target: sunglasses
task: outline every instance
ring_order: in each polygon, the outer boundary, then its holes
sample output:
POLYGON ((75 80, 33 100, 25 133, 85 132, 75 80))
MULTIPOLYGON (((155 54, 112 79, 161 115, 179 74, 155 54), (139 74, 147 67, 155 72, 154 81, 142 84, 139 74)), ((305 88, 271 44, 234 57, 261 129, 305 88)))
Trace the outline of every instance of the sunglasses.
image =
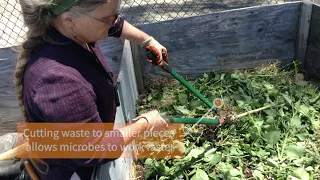
POLYGON ((108 25, 115 26, 115 25, 117 22, 120 16, 120 13, 118 12, 114 14, 115 15, 110 16, 107 18, 105 18, 109 20, 107 20, 103 20, 90 16, 92 18, 100 22, 104 23, 108 25), (111 18, 109 17, 113 18, 110 20, 109 19, 111 18))

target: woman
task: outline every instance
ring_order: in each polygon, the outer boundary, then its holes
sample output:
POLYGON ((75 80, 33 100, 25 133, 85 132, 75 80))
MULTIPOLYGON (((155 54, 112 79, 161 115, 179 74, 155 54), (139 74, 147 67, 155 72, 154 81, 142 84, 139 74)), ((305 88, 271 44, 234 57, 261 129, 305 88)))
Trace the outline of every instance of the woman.
MULTIPOLYGON (((20 106, 27 122, 52 122, 57 123, 62 122, 91 123, 114 122, 115 118, 117 97, 112 74, 109 70, 97 43, 98 40, 103 40, 110 36, 127 39, 156 54, 158 58, 156 64, 161 66, 163 61, 169 62, 166 49, 154 39, 131 25, 118 14, 118 9, 120 4, 118 0, 20 0, 25 23, 28 28, 27 39, 23 44, 23 48, 19 55, 15 75, 15 85, 20 106)), ((33 161, 39 177, 43 179, 69 179, 75 171, 83 179, 90 179, 93 167, 104 164, 113 159, 102 159, 48 159, 33 161), (35 162, 44 162, 47 166, 35 162)), ((120 132, 149 131, 154 128, 161 129, 168 125, 155 110, 137 117, 131 125, 115 130, 120 132), (126 131, 129 127, 131 131, 126 131)), ((110 143, 110 141, 118 145, 130 143, 134 138, 132 134, 126 134, 126 136, 117 139, 103 138, 100 143, 110 143)), ((99 139, 92 139, 93 143, 99 139)))

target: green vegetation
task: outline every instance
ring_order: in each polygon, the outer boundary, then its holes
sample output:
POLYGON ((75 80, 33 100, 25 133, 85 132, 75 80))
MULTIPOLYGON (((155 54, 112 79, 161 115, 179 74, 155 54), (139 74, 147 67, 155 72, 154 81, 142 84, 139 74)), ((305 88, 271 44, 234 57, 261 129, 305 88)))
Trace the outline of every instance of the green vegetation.
MULTIPOLYGON (((219 114, 225 115, 238 114, 262 107, 272 105, 272 107, 259 112, 242 117, 234 121, 227 121, 220 126, 204 125, 198 125, 194 128, 190 125, 185 125, 185 157, 178 159, 140 159, 140 163, 144 170, 144 179, 180 179, 189 180, 228 179, 236 180, 241 179, 299 179, 303 180, 320 179, 320 95, 316 85, 302 80, 297 72, 296 63, 284 70, 279 69, 276 63, 258 69, 229 73, 209 73, 192 82, 193 86, 211 101, 218 97, 223 99, 224 105, 219 114)), ((161 89, 153 89, 136 103, 140 114, 151 109, 158 109, 162 114, 177 117, 202 117, 210 109, 183 86, 174 80, 172 83, 168 83, 161 89)))

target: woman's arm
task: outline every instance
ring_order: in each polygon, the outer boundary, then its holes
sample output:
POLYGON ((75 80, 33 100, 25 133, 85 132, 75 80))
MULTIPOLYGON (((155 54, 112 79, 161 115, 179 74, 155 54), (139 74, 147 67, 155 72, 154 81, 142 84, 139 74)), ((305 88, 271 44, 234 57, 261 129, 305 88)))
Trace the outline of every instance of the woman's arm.
POLYGON ((150 35, 140 30, 132 25, 128 22, 122 17, 120 16, 119 20, 114 26, 109 29, 109 31, 108 35, 114 37, 119 38, 126 39, 140 46, 141 46, 143 42, 150 38, 150 35))
POLYGON ((157 58, 157 62, 152 62, 152 60, 147 58, 146 60, 150 63, 154 63, 156 65, 162 66, 164 61, 169 64, 168 52, 167 54, 167 49, 157 41, 151 36, 141 30, 140 30, 129 23, 125 20, 123 20, 123 26, 120 38, 126 39, 153 53, 157 58))
POLYGON ((125 20, 124 19, 122 32, 120 37, 124 39, 126 39, 140 46, 141 46, 143 42, 150 38, 150 37, 151 36, 146 33, 135 27, 129 23, 125 20))
POLYGON ((162 66, 164 61, 169 64, 169 59, 167 51, 168 50, 151 36, 139 29, 135 27, 128 22, 122 17, 120 15, 119 21, 113 27, 109 29, 108 36, 110 36, 118 38, 126 39, 153 53, 157 58, 157 62, 152 62, 152 60, 147 58, 146 60, 150 63, 154 63, 156 65, 162 66))

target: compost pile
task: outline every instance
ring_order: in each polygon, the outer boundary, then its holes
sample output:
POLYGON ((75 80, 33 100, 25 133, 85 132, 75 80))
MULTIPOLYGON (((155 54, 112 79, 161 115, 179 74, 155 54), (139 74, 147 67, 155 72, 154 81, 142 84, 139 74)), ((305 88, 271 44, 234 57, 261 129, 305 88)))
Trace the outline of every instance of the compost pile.
MULTIPOLYGON (((285 69, 279 69, 277 63, 258 68, 258 69, 229 73, 209 73, 194 81, 188 81, 208 99, 222 98, 225 103, 219 113, 230 114, 238 114, 266 106, 272 105, 272 107, 257 113, 242 117, 236 121, 228 122, 218 126, 214 125, 198 125, 191 129, 192 125, 185 125, 186 134, 184 143, 185 151, 185 157, 164 159, 140 159, 138 165, 144 179, 186 179, 197 180, 220 179, 299 179, 303 180, 320 179, 320 94, 315 83, 304 81, 301 75, 297 73, 297 64, 295 63, 285 69)), ((143 95, 137 103, 139 114, 152 109, 158 109, 162 115, 167 115, 175 117, 201 117, 208 112, 209 108, 177 81, 171 80, 170 83, 164 82, 162 87, 150 89, 143 95)))

